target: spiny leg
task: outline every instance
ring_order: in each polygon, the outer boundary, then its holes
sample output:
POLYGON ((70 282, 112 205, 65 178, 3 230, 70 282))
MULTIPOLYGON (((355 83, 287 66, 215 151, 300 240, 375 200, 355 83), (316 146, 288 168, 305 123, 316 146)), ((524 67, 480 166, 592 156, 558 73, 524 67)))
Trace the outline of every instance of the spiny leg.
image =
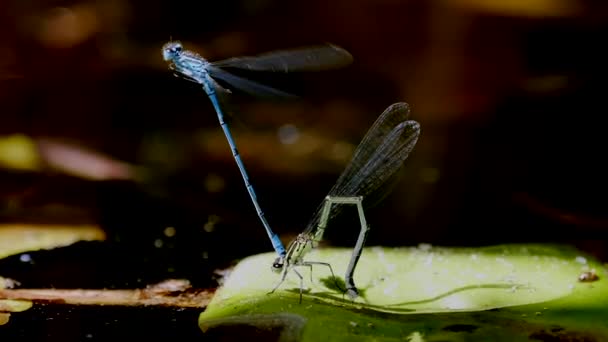
POLYGON ((310 279, 311 283, 313 283, 312 271, 313 267, 312 269, 312 264, 308 263, 304 263, 300 265, 297 266, 304 266, 309 267, 309 271, 310 279))
POLYGON ((332 267, 331 268, 331 264, 323 262, 309 261, 307 261, 302 263, 302 266, 310 266, 311 270, 311 282, 313 282, 312 277, 312 265, 322 265, 328 267, 332 275, 332 278, 337 288, 340 288, 340 286, 336 280, 336 277, 332 267))
POLYGON ((270 292, 267 293, 270 294, 271 294, 275 292, 278 288, 285 280, 290 267, 286 265, 285 267, 286 267, 281 274, 281 278, 280 280, 270 292))
MULTIPOLYGON (((303 276, 293 267, 287 267, 282 273, 280 281, 275 285, 275 287, 267 294, 271 294, 275 292, 281 284, 285 281, 287 274, 288 273, 291 268, 295 274, 299 277, 300 281, 300 294, 299 303, 303 302, 302 301, 303 291, 303 276)), ((312 269, 312 265, 305 265, 301 264, 303 265, 293 265, 296 266, 310 266, 312 269)))
POLYGON ((181 73, 175 70, 175 68, 171 67, 170 68, 174 71, 173 75, 178 78, 191 82, 199 84, 202 82, 194 78, 181 73))
POLYGON ((302 302, 303 290, 303 278, 301 274, 294 268, 293 270, 300 279, 300 288, 299 295, 300 293, 299 300, 299 304, 303 303, 302 302))

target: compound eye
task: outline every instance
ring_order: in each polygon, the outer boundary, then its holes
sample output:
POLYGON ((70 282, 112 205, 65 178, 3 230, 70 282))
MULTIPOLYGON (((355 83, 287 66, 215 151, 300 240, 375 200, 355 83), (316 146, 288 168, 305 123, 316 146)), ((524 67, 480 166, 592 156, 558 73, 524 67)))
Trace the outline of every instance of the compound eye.
POLYGON ((181 45, 178 45, 174 46, 171 50, 172 52, 177 53, 181 52, 182 51, 182 47, 181 45))

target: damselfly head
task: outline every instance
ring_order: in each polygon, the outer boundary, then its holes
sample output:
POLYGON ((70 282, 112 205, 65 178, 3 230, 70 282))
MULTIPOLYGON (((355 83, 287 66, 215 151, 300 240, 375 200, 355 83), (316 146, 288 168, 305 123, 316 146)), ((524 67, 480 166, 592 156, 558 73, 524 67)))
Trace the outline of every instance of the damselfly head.
POLYGON ((183 49, 182 44, 178 41, 171 41, 163 45, 162 49, 161 49, 163 57, 165 61, 171 61, 173 60, 180 55, 183 49))
POLYGON ((283 269, 285 261, 285 258, 283 257, 277 257, 274 261, 272 265, 272 271, 276 273, 280 273, 283 269))

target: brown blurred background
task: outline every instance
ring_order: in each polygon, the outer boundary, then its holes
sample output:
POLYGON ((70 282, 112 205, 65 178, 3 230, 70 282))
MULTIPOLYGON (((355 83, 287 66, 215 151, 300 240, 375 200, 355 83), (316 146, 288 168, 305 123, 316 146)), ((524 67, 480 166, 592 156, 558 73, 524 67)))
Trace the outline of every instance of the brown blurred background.
MULTIPOLYGON (((275 79, 265 74, 259 81, 277 82, 302 96, 302 101, 275 103, 235 97, 230 123, 243 159, 271 225, 286 244, 304 225, 347 163, 351 153, 375 118, 390 104, 404 100, 412 106, 412 117, 423 125, 421 137, 390 197, 367 213, 373 227, 367 245, 479 245, 518 242, 555 242, 572 244, 605 259, 608 224, 604 121, 608 54, 603 48, 608 30, 608 6, 603 1, 543 0, 487 1, 481 0, 407 1, 403 0, 273 1, 131 1, 121 0, 65 1, 7 0, 0 2, 0 138, 5 146, 0 172, 0 219, 4 222, 99 223, 124 253, 116 261, 163 277, 172 272, 192 279, 197 271, 208 280, 210 270, 253 253, 272 250, 253 209, 210 102, 199 86, 174 77, 161 58, 160 47, 172 37, 211 60, 328 42, 347 48, 356 59, 353 65, 343 70, 275 79), (151 265, 141 267, 139 256, 151 265)), ((349 246, 357 235, 347 219, 327 234, 329 245, 349 246)))

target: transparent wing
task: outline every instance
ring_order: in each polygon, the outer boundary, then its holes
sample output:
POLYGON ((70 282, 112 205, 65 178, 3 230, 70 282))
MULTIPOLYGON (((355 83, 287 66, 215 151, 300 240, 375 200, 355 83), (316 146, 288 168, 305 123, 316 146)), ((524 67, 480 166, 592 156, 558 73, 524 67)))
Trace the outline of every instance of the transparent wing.
POLYGON ((240 77, 218 68, 211 66, 209 66, 207 70, 212 78, 223 81, 227 83, 235 88, 254 96, 266 98, 297 98, 297 96, 272 87, 267 86, 244 78, 240 77))
POLYGON ((272 52, 255 56, 247 56, 232 58, 210 63, 216 67, 227 67, 244 69, 258 71, 281 72, 312 71, 318 71, 343 67, 352 63, 353 59, 352 55, 347 51, 337 46, 328 44, 328 45, 308 47, 299 49, 279 51, 272 52))
MULTIPOLYGON (((418 139, 420 132, 420 125, 415 121, 407 119, 409 115, 409 106, 405 103, 396 103, 387 108, 380 116, 367 133, 355 151, 352 159, 329 192, 329 196, 363 196, 365 204, 365 198, 376 196, 375 192, 382 188, 395 174, 401 167, 403 163, 413 149, 418 139)), ((306 231, 308 232, 315 228, 319 221, 323 203, 321 203, 308 225, 306 231)), ((341 211, 340 206, 333 206, 330 217, 334 217, 341 211)))

